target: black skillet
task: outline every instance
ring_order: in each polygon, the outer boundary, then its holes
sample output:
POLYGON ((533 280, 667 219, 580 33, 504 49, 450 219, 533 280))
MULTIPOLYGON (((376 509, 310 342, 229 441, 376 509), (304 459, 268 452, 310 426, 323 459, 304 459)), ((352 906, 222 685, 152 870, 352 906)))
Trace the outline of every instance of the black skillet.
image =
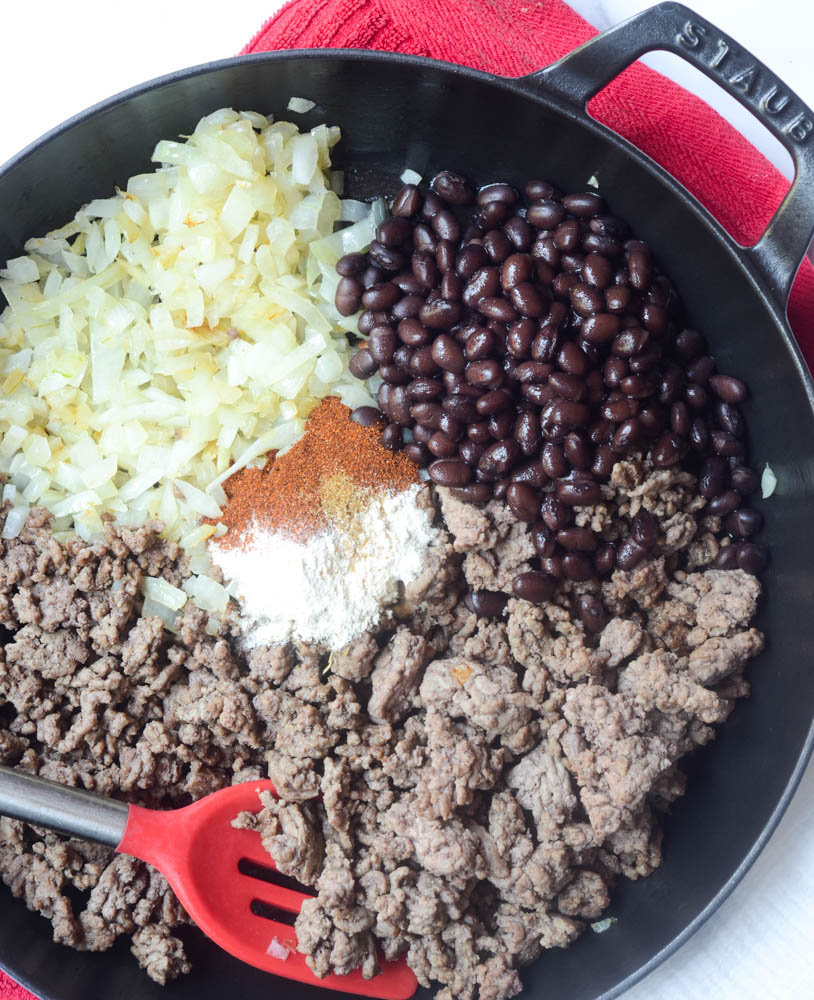
MULTIPOLYGON (((578 1000, 614 997, 653 968, 697 930, 739 881, 777 825, 811 753, 814 683, 809 651, 814 645, 814 536, 810 524, 814 486, 814 388, 785 319, 788 290, 814 229, 814 115, 771 72, 721 32, 682 5, 666 3, 631 18, 542 71, 515 81, 414 57, 357 51, 284 52, 236 58, 179 72, 119 95, 67 122, 16 157, 0 172, 0 260, 19 253, 26 238, 67 220, 81 204, 146 169, 156 140, 189 132, 201 116, 225 105, 283 115, 290 95, 310 97, 319 107, 299 119, 307 126, 324 120, 343 126, 342 160, 358 182, 384 189, 408 165, 427 176, 440 167, 456 168, 481 182, 498 178, 518 183, 541 175, 569 190, 583 190, 594 173, 612 210, 628 220, 681 290, 691 323, 706 333, 723 370, 744 377, 754 392, 747 407, 754 464, 771 463, 779 478, 778 492, 763 507, 773 557, 758 625, 769 634, 769 650, 750 667, 753 697, 738 707, 713 746, 689 761, 689 791, 665 821, 665 864, 650 879, 618 885, 610 911, 619 921, 603 936, 587 932, 571 949, 548 953, 524 974, 527 997, 578 1000), (586 101, 634 60, 654 48, 672 51, 697 67, 750 109, 789 150, 796 166, 797 180, 759 243, 741 248, 673 178, 628 143, 587 116, 586 101), (729 59, 715 67, 721 41, 730 47, 729 59)), ((326 993, 275 980, 232 959, 190 931, 193 972, 164 991, 139 972, 123 941, 109 953, 83 954, 52 943, 50 926, 5 892, 0 895, 0 965, 48 1000, 222 1000, 226 996, 325 1000, 326 993)))

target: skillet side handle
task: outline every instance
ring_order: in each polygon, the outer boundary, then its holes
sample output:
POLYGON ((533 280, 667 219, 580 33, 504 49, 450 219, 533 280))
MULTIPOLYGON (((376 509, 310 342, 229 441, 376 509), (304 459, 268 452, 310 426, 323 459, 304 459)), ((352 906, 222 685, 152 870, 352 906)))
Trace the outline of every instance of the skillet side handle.
POLYGON ((781 305, 785 307, 793 280, 814 233, 814 112, 770 70, 726 34, 682 4, 669 2, 654 6, 605 31, 546 68, 520 80, 532 90, 542 86, 582 112, 590 99, 639 57, 653 50, 664 50, 676 54, 711 78, 747 109, 785 146, 794 161, 795 177, 792 186, 758 242, 744 251, 781 305))

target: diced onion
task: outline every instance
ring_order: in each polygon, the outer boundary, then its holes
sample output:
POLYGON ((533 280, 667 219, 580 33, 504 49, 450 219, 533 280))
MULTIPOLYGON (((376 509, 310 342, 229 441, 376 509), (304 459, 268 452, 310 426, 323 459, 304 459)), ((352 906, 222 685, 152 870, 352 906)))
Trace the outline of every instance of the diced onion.
MULTIPOLYGON (((0 290, 9 304, 0 317, 0 472, 14 491, 8 502, 43 503, 60 521, 60 531, 73 528, 89 541, 103 536, 103 515, 112 514, 120 525, 137 527, 156 517, 164 521, 167 536, 191 552, 215 531, 201 519, 218 518, 226 498, 221 484, 231 473, 259 459, 270 449, 284 451, 302 434, 306 417, 325 394, 337 395, 353 407, 375 402, 367 388, 349 373, 351 319, 335 309, 336 262, 345 252, 365 250, 387 212, 383 198, 368 204, 339 198, 329 156, 340 130, 323 124, 303 133, 291 122, 274 122, 256 113, 222 109, 202 119, 188 139, 159 141, 152 156, 159 169, 129 178, 125 191, 91 201, 64 227, 25 243, 26 254, 9 260, 0 274, 0 290), (353 223, 334 233, 338 220, 353 223)), ((301 113, 316 107, 310 99, 294 98, 288 107, 301 113)))
POLYGON ((143 602, 142 615, 145 617, 158 617, 169 630, 175 632, 178 618, 178 613, 165 605, 158 602, 147 596, 143 602))
POLYGON ((229 594, 225 588, 207 576, 193 576, 184 582, 183 588, 196 606, 205 611, 212 613, 220 613, 226 610, 229 600, 229 594))
POLYGON ((316 106, 315 102, 307 99, 294 96, 296 97, 291 97, 287 105, 287 110, 297 113, 306 113, 311 110, 316 106))
POLYGON ((277 937, 273 937, 271 940, 267 949, 267 954, 274 958, 282 960, 287 960, 291 950, 285 943, 280 941, 277 937))
POLYGON ((144 593, 146 597, 174 611, 181 609, 187 601, 188 595, 182 590, 172 585, 162 578, 146 577, 144 581, 144 593))
POLYGON ((761 479, 761 491, 763 499, 767 499, 774 493, 777 486, 777 478, 773 470, 767 463, 764 468, 761 479))
POLYGON ((400 180, 405 184, 411 184, 416 185, 420 184, 423 178, 421 174, 407 167, 400 176, 400 180))
POLYGON ((12 539, 18 537, 30 510, 27 506, 14 506, 7 513, 3 527, 2 534, 2 539, 12 539))

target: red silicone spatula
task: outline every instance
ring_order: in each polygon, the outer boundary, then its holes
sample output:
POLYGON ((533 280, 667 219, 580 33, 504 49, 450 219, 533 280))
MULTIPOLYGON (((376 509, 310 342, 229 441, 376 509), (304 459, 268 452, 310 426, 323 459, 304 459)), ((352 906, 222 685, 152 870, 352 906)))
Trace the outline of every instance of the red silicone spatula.
POLYGON ((194 922, 214 942, 239 959, 275 975, 342 992, 387 1000, 407 1000, 417 991, 417 980, 403 958, 395 962, 382 962, 382 973, 369 981, 357 970, 347 975, 316 978, 297 949, 293 926, 273 917, 297 913, 308 894, 274 883, 276 869, 257 832, 233 828, 232 821, 240 811, 260 811, 259 790, 277 795, 270 781, 248 782, 217 791, 188 806, 170 811, 158 811, 103 798, 0 765, 0 814, 109 846, 147 862, 162 872, 194 922))

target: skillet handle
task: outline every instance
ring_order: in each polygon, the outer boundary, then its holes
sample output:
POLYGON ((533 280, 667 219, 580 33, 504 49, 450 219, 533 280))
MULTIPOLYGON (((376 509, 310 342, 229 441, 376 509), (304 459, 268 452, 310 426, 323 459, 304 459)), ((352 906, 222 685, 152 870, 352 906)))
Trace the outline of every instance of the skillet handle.
POLYGON ((679 56, 711 78, 752 113, 787 149, 795 165, 795 177, 791 188, 758 242, 743 251, 784 307, 795 276, 814 233, 814 112, 763 64, 724 33, 681 3, 665 2, 648 9, 607 30, 543 70, 522 79, 525 84, 544 87, 584 113, 587 101, 638 58, 652 50, 666 50, 679 56))

